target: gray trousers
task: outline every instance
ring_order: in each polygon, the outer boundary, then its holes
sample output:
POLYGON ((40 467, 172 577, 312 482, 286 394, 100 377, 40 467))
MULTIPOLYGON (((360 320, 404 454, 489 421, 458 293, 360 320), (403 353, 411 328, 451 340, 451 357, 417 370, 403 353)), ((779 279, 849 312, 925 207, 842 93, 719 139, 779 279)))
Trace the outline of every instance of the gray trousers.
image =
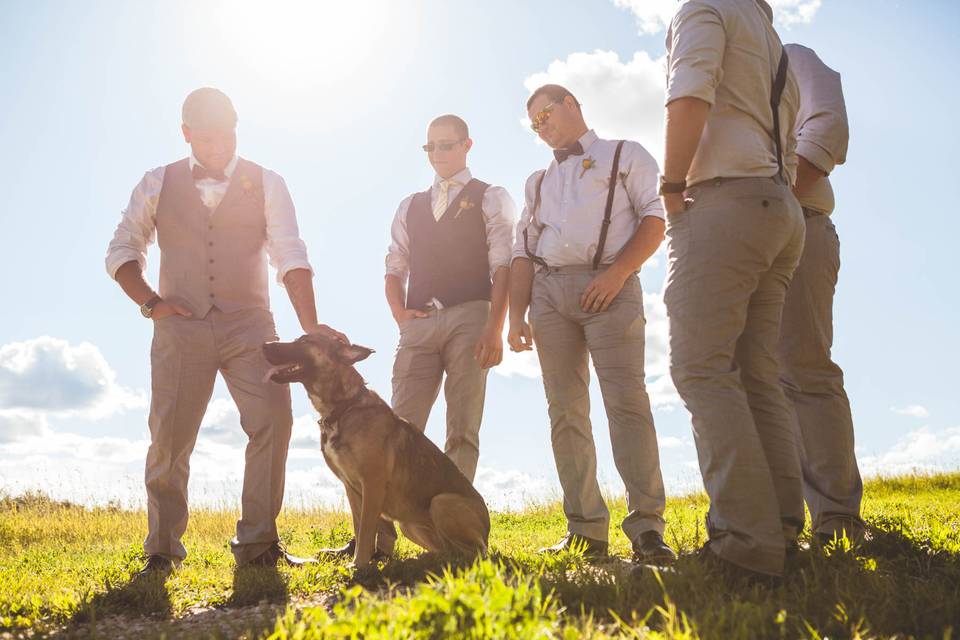
POLYGON ((589 377, 589 357, 593 360, 607 416, 615 463, 626 488, 628 513, 622 524, 623 531, 632 542, 648 529, 663 533, 665 497, 660 467, 658 446, 644 377, 644 347, 645 321, 639 277, 631 276, 606 312, 595 313, 581 311, 579 302, 583 292, 598 272, 586 266, 539 272, 534 277, 530 311, 530 319, 542 372, 550 419, 552 448, 564 497, 563 505, 570 532, 606 542, 609 535, 609 512, 602 497, 596 474, 597 460, 590 418, 589 377))
POLYGON ((223 376, 240 413, 241 426, 249 439, 246 449, 241 514, 231 546, 237 563, 241 565, 259 555, 278 539, 275 520, 281 508, 284 490, 285 466, 292 424, 289 386, 262 381, 269 367, 261 351, 262 343, 277 339, 272 314, 266 309, 250 309, 227 314, 213 308, 203 319, 190 319, 175 315, 155 321, 151 355, 152 391, 149 421, 151 441, 146 460, 145 479, 147 493, 148 535, 144 543, 145 554, 161 554, 177 561, 187 557, 181 538, 187 526, 189 462, 218 370, 223 376))
POLYGON ((668 216, 668 270, 664 298, 670 325, 671 374, 678 392, 690 412, 701 471, 710 502, 708 517, 709 548, 721 557, 740 566, 770 575, 782 574, 786 540, 796 537, 803 525, 804 517, 796 418, 780 386, 777 348, 780 324, 787 288, 803 250, 804 220, 799 204, 787 186, 766 178, 712 181, 689 189, 686 196, 694 201, 686 211, 668 216))
POLYGON ((444 450, 468 480, 474 481, 479 453, 479 436, 484 404, 487 370, 481 368, 474 356, 474 350, 489 316, 490 301, 479 300, 429 312, 427 318, 416 318, 403 322, 400 327, 400 338, 394 363, 392 384, 393 390, 392 407, 397 414, 411 422, 417 429, 424 430, 432 407, 439 393, 442 377, 446 373, 444 386, 447 431, 444 450))
POLYGON ((779 346, 782 385, 798 417, 800 432, 800 451, 804 482, 804 495, 812 517, 814 532, 831 535, 845 529, 851 537, 863 529, 860 513, 862 483, 854 451, 854 431, 850 407, 843 383, 843 372, 830 358, 833 339, 833 302, 840 264, 839 239, 830 217, 810 211, 806 220, 806 238, 802 256, 787 293, 779 346))

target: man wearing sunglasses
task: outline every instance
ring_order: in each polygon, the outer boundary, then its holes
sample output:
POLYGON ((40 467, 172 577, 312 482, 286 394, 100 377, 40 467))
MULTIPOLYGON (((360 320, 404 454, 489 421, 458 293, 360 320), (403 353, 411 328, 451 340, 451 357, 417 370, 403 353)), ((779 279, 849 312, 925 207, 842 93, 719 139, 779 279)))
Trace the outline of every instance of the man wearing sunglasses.
MULTIPOLYGON (((488 370, 502 361, 502 332, 505 319, 515 205, 506 190, 475 179, 467 166, 467 155, 473 145, 466 122, 456 115, 440 115, 429 124, 423 149, 436 174, 432 186, 401 201, 391 225, 391 242, 386 257, 385 296, 400 333, 393 371, 393 410, 423 431, 443 380, 446 405, 446 441, 443 450, 472 483, 479 455, 479 438, 488 370)), ((377 537, 377 550, 381 556, 391 554, 396 535, 391 524, 381 521, 377 537)), ((353 553, 351 544, 331 552, 346 555, 353 553)))
POLYGON ((535 336, 548 404, 552 446, 563 493, 568 532, 558 544, 541 551, 555 552, 581 545, 589 557, 604 557, 608 548, 609 516, 596 476, 596 453, 589 413, 589 357, 599 378, 617 468, 627 490, 628 514, 621 526, 633 545, 634 561, 640 564, 665 564, 675 560, 675 553, 663 542, 665 500, 656 435, 644 375, 645 323, 642 292, 637 272, 660 244, 664 235, 664 219, 656 188, 657 163, 638 142, 600 139, 585 123, 579 103, 567 89, 558 85, 543 85, 526 102, 532 128, 554 151, 555 159, 545 171, 535 172, 526 183, 526 206, 520 221, 512 260, 509 345, 513 351, 531 350, 535 336), (525 320, 529 306, 530 324, 525 320))

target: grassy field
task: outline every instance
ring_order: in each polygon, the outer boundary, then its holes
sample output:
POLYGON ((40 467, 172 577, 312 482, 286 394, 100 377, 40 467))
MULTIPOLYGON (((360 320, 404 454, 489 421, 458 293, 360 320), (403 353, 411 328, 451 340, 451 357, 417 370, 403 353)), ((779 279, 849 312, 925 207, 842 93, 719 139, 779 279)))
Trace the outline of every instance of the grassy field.
MULTIPOLYGON (((228 545, 237 514, 227 511, 199 511, 192 515, 185 542, 190 554, 180 570, 167 580, 131 581, 142 562, 140 546, 145 533, 145 514, 115 509, 85 509, 35 496, 0 499, 0 637, 213 638, 608 638, 960 638, 960 474, 870 481, 866 486, 864 511, 873 539, 855 550, 842 543, 805 552, 791 564, 783 585, 775 588, 733 582, 702 567, 694 558, 682 558, 673 572, 630 574, 627 540, 617 528, 611 530, 612 551, 624 558, 592 566, 573 554, 547 559, 535 555, 537 547, 554 542, 565 530, 559 504, 531 507, 521 513, 493 514, 490 559, 452 566, 441 557, 421 556, 410 542, 401 541, 398 560, 355 574, 343 563, 322 563, 303 569, 235 569, 228 545)), ((347 514, 325 511, 285 511, 280 520, 281 535, 291 552, 304 555, 347 539, 350 528, 347 514)), ((683 552, 693 551, 704 541, 705 496, 696 495, 668 501, 666 540, 683 552)), ((613 503, 613 523, 623 517, 624 504, 613 503)))

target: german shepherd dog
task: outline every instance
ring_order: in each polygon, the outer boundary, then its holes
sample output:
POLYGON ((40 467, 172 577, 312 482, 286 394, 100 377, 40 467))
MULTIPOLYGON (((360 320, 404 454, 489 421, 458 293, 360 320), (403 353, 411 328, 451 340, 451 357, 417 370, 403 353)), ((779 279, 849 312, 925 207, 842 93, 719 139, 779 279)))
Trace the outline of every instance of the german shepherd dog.
POLYGON ((263 345, 265 357, 273 367, 267 377, 277 383, 302 382, 313 405, 320 415, 321 449, 328 466, 344 485, 350 506, 356 543, 353 563, 359 568, 369 563, 376 550, 376 535, 381 518, 397 523, 405 536, 427 550, 457 555, 486 554, 490 526, 489 513, 481 496, 447 456, 421 432, 396 414, 376 393, 369 389, 353 365, 369 356, 373 350, 318 335, 305 335, 291 343, 273 342, 263 345))

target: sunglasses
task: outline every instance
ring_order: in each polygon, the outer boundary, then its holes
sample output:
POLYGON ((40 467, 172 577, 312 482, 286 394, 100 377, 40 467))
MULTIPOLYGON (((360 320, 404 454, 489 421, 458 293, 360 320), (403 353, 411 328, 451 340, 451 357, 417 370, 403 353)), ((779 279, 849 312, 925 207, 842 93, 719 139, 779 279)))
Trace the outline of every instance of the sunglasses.
POLYGON ((534 116, 530 125, 531 129, 535 132, 538 132, 542 125, 548 121, 552 114, 553 107, 557 104, 555 102, 551 102, 542 109, 534 116))
POLYGON ((465 142, 465 138, 454 142, 440 142, 436 143, 432 142, 422 145, 423 150, 428 153, 432 153, 437 150, 444 151, 448 151, 452 149, 456 146, 465 142))

